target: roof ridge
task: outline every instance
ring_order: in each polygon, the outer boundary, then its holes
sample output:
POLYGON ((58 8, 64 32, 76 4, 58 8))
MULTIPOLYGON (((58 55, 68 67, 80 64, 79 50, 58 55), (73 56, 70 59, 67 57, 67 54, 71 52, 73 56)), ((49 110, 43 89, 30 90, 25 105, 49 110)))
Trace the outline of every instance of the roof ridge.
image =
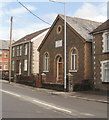
POLYGON ((75 17, 72 18, 77 19, 78 19, 87 21, 97 23, 101 23, 103 22, 99 22, 87 19, 83 18, 75 17))
MULTIPOLYGON (((97 23, 102 23, 104 22, 99 22, 87 19, 83 18, 76 17, 66 16, 67 17, 74 19, 84 20, 85 21, 97 23)), ((59 14, 61 16, 65 16, 63 14, 59 14)))
POLYGON ((27 36, 37 33, 41 31, 43 31, 49 29, 49 28, 50 27, 46 28, 36 31, 26 35, 27 36))
POLYGON ((13 44, 17 44, 19 42, 26 41, 30 40, 36 36, 37 36, 42 33, 48 29, 50 28, 45 28, 40 30, 39 30, 26 35, 13 43, 13 44))

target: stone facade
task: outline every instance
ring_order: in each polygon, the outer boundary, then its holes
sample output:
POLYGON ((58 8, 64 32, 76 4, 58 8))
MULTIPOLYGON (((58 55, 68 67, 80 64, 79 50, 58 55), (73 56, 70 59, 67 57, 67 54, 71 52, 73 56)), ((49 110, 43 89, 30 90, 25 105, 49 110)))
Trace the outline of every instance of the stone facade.
MULTIPOLYGON (((57 86, 62 85, 63 87, 64 81, 64 35, 64 21, 58 16, 54 22, 51 28, 40 46, 38 50, 39 50, 40 54, 39 60, 40 64, 39 69, 40 79, 43 85, 45 86, 49 84, 49 86, 57 86), (44 57, 45 53, 48 53, 49 57, 48 64, 48 71, 45 71, 44 68, 44 57), (57 59, 59 55, 62 59, 60 63, 61 68, 61 71, 60 69, 60 66, 57 70, 57 59), (62 75, 61 79, 58 79, 57 81, 57 74, 59 70, 60 72, 59 75, 62 71, 61 77, 62 75), (57 42, 58 40, 58 46, 58 47, 56 46, 57 42), (43 78, 45 79, 41 79, 44 77, 42 75, 46 76, 43 78), (61 26, 61 28, 58 27, 61 26), (59 42, 63 42, 61 43, 59 43, 59 42)), ((67 66, 66 71, 67 69, 67 76, 69 72, 73 76, 72 78, 72 82, 74 88, 77 85, 82 85, 83 83, 83 81, 88 81, 92 82, 93 78, 92 71, 92 42, 87 41, 74 29, 68 24, 67 25, 67 48, 66 52, 67 50, 66 56, 67 54, 67 66), (77 54, 76 62, 77 66, 75 67, 78 69, 74 70, 71 70, 71 52, 74 48, 75 49, 77 54)), ((68 83, 68 78, 67 81, 68 83)))
POLYGON ((104 32, 96 34, 94 36, 93 48, 94 46, 94 85, 96 89, 107 90, 108 89, 109 91, 109 83, 108 85, 109 81, 107 82, 103 82, 102 75, 103 74, 102 69, 102 62, 105 61, 109 61, 109 52, 105 53, 103 51, 103 34, 104 32))
POLYGON ((104 90, 109 90, 109 18, 106 22, 102 23, 103 24, 99 26, 92 32, 93 36, 93 55, 94 55, 93 59, 94 63, 93 61, 94 69, 94 85, 95 89, 104 90))

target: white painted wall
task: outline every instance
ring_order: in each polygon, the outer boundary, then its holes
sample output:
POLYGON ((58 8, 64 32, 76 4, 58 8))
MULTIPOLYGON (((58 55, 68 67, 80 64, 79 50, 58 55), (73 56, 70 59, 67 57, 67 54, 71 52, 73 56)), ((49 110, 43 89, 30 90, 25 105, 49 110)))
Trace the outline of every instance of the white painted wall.
POLYGON ((31 42, 33 42, 33 57, 32 66, 32 70, 33 74, 35 74, 39 73, 39 52, 37 50, 44 38, 46 34, 41 35, 43 36, 39 36, 39 38, 36 38, 36 41, 35 39, 31 42))

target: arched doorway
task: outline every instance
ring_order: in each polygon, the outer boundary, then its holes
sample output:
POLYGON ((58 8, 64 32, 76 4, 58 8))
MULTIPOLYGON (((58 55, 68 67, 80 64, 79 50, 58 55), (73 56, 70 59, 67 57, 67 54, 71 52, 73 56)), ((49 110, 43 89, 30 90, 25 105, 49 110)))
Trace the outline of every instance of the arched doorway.
POLYGON ((61 56, 57 56, 56 61, 56 81, 58 82, 63 80, 63 61, 61 56))

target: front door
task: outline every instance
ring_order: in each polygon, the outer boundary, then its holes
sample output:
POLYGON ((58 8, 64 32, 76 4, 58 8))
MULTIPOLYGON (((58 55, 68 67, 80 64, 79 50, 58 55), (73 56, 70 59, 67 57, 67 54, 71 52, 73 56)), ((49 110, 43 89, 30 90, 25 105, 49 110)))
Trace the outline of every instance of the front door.
POLYGON ((56 70, 56 78, 57 82, 63 79, 63 68, 62 57, 60 56, 58 56, 56 60, 56 67, 57 65, 56 70))

